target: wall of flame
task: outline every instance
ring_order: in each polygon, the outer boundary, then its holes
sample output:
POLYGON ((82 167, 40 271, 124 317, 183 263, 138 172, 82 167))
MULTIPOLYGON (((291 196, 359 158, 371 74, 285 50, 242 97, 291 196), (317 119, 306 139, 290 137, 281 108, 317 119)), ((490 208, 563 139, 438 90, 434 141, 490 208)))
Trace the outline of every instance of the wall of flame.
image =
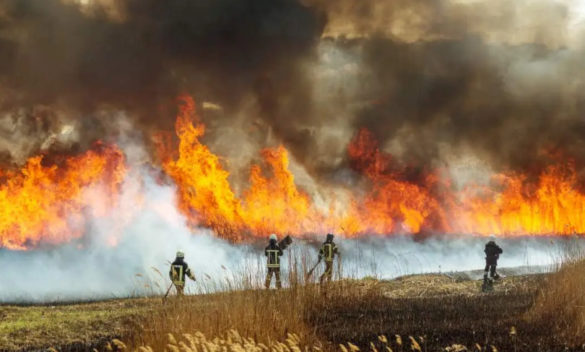
MULTIPOLYGON (((298 187, 289 166, 289 154, 283 146, 261 150, 263 164, 251 166, 247 188, 239 196, 233 189, 223 160, 200 141, 206 127, 197 115, 195 101, 190 97, 184 96, 179 99, 179 111, 176 121, 176 132, 179 142, 176 148, 170 143, 159 143, 160 168, 165 176, 161 181, 176 184, 177 206, 193 229, 199 227, 210 228, 220 237, 236 242, 273 233, 307 236, 331 232, 351 237, 373 234, 388 236, 395 234, 442 233, 518 236, 523 235, 566 235, 585 232, 585 195, 578 189, 576 167, 569 161, 548 166, 535 180, 521 173, 494 174, 490 185, 469 185, 461 190, 454 190, 449 181, 437 171, 430 171, 414 182, 392 166, 392 156, 381 151, 375 138, 366 130, 360 130, 349 143, 347 153, 350 166, 362 178, 365 188, 344 190, 350 199, 342 204, 331 196, 329 211, 317 206, 312 196, 298 187)), ((0 172, 0 247, 11 249, 27 249, 45 245, 58 245, 83 236, 87 219, 109 216, 117 201, 126 174, 131 168, 119 146, 98 143, 90 150, 52 165, 44 165, 42 156, 31 157, 20 170, 4 170, 0 172), (97 189, 105 195, 98 203, 86 194, 97 189)))

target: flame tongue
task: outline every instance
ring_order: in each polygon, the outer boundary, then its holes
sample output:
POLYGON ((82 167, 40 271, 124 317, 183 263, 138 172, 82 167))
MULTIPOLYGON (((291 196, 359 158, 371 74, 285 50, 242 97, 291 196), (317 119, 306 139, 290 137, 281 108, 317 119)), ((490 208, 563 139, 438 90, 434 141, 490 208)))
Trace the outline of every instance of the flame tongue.
POLYGON ((272 171, 272 177, 263 177, 261 166, 252 166, 250 178, 250 188, 244 192, 244 200, 237 198, 228 181, 229 174, 222 166, 218 157, 199 141, 204 132, 204 125, 200 123, 196 114, 193 99, 182 96, 176 128, 179 139, 179 156, 175 161, 167 157, 163 165, 164 170, 172 177, 179 187, 179 206, 187 216, 191 225, 211 227, 221 236, 234 240, 242 239, 243 234, 265 234, 271 232, 298 234, 309 231, 308 220, 312 218, 310 198, 296 188, 294 177, 288 168, 288 153, 282 146, 275 149, 264 149, 262 155, 272 171))
POLYGON ((585 195, 577 190, 577 174, 572 163, 564 165, 556 165, 548 167, 540 176, 533 190, 527 194, 526 189, 526 176, 520 174, 500 175, 494 176, 494 181, 503 191, 497 192, 492 189, 486 188, 466 190, 464 205, 458 211, 460 215, 458 226, 465 231, 483 233, 494 233, 510 235, 537 234, 547 235, 562 234, 585 233, 585 195), (469 195, 469 193, 479 193, 480 195, 469 195))
POLYGON ((204 134, 204 126, 197 117, 192 99, 183 96, 176 129, 180 142, 178 159, 166 158, 163 167, 178 185, 180 207, 187 216, 191 225, 210 227, 222 236, 236 241, 245 236, 265 235, 271 232, 300 235, 326 231, 341 232, 348 236, 369 234, 414 233, 422 231, 487 234, 521 235, 530 234, 539 235, 585 233, 585 223, 581 216, 585 196, 575 188, 576 174, 574 167, 551 167, 543 173, 530 197, 525 194, 526 176, 513 174, 495 176, 494 180, 498 187, 488 188, 484 186, 472 185, 459 193, 449 187, 450 182, 439 178, 436 173, 426 173, 415 182, 405 179, 400 169, 395 171, 391 156, 381 152, 374 137, 366 130, 361 130, 349 145, 348 152, 351 166, 365 177, 369 184, 365 195, 350 194, 348 203, 340 205, 331 201, 329 214, 319 211, 310 197, 296 186, 289 165, 288 153, 284 147, 262 150, 262 156, 269 170, 264 170, 258 165, 251 167, 250 184, 241 199, 236 196, 228 181, 229 174, 222 166, 219 158, 198 140, 204 134))
POLYGON ((100 145, 99 147, 80 156, 68 158, 63 167, 42 165, 42 156, 30 158, 19 172, 4 172, 3 176, 7 180, 0 188, 0 246, 12 249, 23 249, 41 243, 61 243, 82 236, 86 212, 90 211, 95 216, 105 215, 108 205, 116 201, 116 196, 125 171, 123 154, 116 147, 100 145), (84 191, 93 187, 103 187, 105 196, 102 204, 95 204, 84 197, 84 191))
MULTIPOLYGON (((220 236, 236 242, 251 236, 264 236, 272 232, 281 234, 302 235, 328 231, 350 235, 434 232, 517 235, 540 235, 585 233, 585 195, 577 189, 577 168, 571 163, 550 166, 532 183, 527 182, 527 175, 512 173, 494 176, 491 187, 472 185, 457 193, 436 173, 423 173, 415 182, 408 179, 389 155, 381 151, 373 135, 364 129, 349 144, 348 157, 352 168, 362 175, 366 187, 359 192, 346 190, 342 202, 330 194, 327 204, 328 211, 318 208, 310 195, 297 188, 294 176, 289 169, 289 155, 283 146, 265 149, 261 153, 265 163, 251 167, 248 187, 239 198, 228 182, 229 173, 223 168, 220 158, 211 152, 200 140, 206 129, 197 116, 193 100, 189 97, 182 97, 175 131, 180 140, 177 151, 160 146, 163 170, 177 185, 178 205, 191 227, 203 226, 213 230, 220 236)), ((87 218, 113 215, 120 225, 128 222, 120 217, 132 218, 132 214, 112 215, 110 209, 116 206, 127 168, 123 154, 117 147, 98 144, 95 149, 78 156, 68 158, 60 165, 43 166, 43 157, 33 157, 18 171, 0 171, 0 176, 4 181, 0 188, 0 248, 27 249, 43 243, 56 244, 70 241, 84 235, 87 218)))

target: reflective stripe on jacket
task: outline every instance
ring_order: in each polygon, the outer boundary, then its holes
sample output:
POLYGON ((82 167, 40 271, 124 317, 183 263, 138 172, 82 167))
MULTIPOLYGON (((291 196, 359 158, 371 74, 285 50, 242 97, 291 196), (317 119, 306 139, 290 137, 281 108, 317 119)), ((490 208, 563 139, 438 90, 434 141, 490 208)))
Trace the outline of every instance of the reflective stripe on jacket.
POLYGON ((270 268, 280 268, 280 258, 283 254, 283 253, 282 249, 276 244, 272 244, 272 243, 267 246, 265 250, 265 254, 267 258, 267 267, 270 268))
POLYGON ((177 264, 179 265, 172 265, 171 268, 171 276, 172 282, 176 285, 180 285, 180 286, 184 285, 185 281, 185 275, 183 265, 177 264))
POLYGON ((324 242, 322 246, 320 251, 320 255, 324 258, 326 262, 330 262, 333 261, 334 257, 337 253, 337 246, 332 242, 324 242))

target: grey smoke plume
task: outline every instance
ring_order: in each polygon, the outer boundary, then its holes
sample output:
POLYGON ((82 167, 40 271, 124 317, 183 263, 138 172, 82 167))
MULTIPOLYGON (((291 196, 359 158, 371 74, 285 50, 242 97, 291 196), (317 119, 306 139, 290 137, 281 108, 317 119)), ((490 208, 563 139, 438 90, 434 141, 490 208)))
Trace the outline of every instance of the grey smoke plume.
MULTIPOLYGON (((99 116, 99 111, 111 109, 126 111, 136 118, 136 124, 141 128, 173 128, 175 100, 178 93, 194 93, 200 101, 210 100, 218 103, 228 112, 235 112, 245 99, 255 98, 267 112, 282 99, 293 99, 288 106, 306 106, 310 90, 300 68, 303 61, 310 57, 312 48, 319 39, 323 23, 320 17, 294 0, 258 1, 222 0, 218 1, 154 0, 126 0, 118 2, 120 15, 113 17, 103 3, 95 2, 88 10, 71 1, 8 0, 0 3, 0 88, 4 93, 0 102, 0 110, 15 115, 19 109, 41 106, 72 111, 68 119, 86 119, 99 128, 80 129, 79 142, 107 137, 107 126, 112 116, 99 116)), ((29 124, 39 117, 32 113, 29 124)), ((47 124, 58 123, 53 119, 48 119, 47 124)))
MULTIPOLYGON (((347 145, 360 127, 373 131, 383 149, 419 169, 446 165, 470 158, 490 171, 506 169, 538 171, 549 163, 574 157, 580 169, 584 163, 585 122, 582 118, 585 107, 583 60, 585 35, 581 1, 508 1, 442 0, 438 1, 316 0, 121 0, 116 2, 98 1, 86 8, 71 0, 5 0, 0 3, 0 157, 1 164, 18 163, 39 151, 77 152, 88 147, 94 139, 119 140, 120 115, 132 116, 131 126, 147 140, 154 129, 172 129, 176 94, 192 93, 204 108, 203 118, 209 127, 208 142, 237 167, 246 167, 256 148, 284 143, 313 184, 345 183, 355 175, 348 171, 347 145)), ((92 224, 82 242, 44 251, 0 253, 3 274, 0 278, 0 300, 87 298, 142 292, 133 279, 137 273, 152 276, 151 265, 161 268, 179 246, 192 255, 189 260, 197 272, 224 277, 223 262, 235 267, 258 254, 249 247, 231 246, 206 234, 191 235, 175 209, 172 188, 147 182, 147 204, 168 205, 165 211, 146 208, 119 232, 117 246, 109 247, 114 226, 101 218, 92 224)), ((481 253, 472 261, 466 252, 481 252, 480 239, 450 240, 433 239, 420 243, 402 238, 342 243, 352 264, 374 258, 383 275, 390 276, 420 271, 481 266, 481 253)), ((501 258, 504 265, 546 262, 547 241, 532 239, 501 258)))
MULTIPOLYGON (((140 0, 92 1, 83 6, 74 1, 7 0, 0 5, 0 109, 7 115, 18 115, 26 127, 43 120, 45 128, 26 128, 18 148, 4 147, 17 162, 25 155, 50 146, 63 123, 75 126, 76 137, 55 144, 63 150, 73 146, 86 149, 95 138, 106 139, 116 132, 109 126, 113 115, 102 111, 125 111, 135 118, 136 126, 148 133, 155 129, 172 127, 176 94, 192 93, 200 103, 212 101, 214 108, 203 114, 210 127, 207 139, 230 159, 252 158, 248 145, 254 149, 283 142, 311 176, 321 181, 335 181, 346 167, 346 145, 360 127, 372 129, 384 149, 393 152, 399 159, 419 168, 442 166, 470 153, 495 169, 540 170, 549 163, 569 156, 583 166, 583 131, 584 82, 581 76, 585 32, 583 7, 580 1, 482 1, 478 0, 404 1, 323 1, 319 0, 235 1, 140 0), (224 145, 222 131, 229 127, 241 131, 237 148, 224 145), (39 107, 53 114, 38 114, 39 107)), ((237 160, 236 167, 247 164, 237 160)))
MULTIPOLYGON (((173 186, 159 184, 152 179, 148 171, 136 166, 135 171, 127 176, 117 206, 108 217, 89 217, 84 236, 63 245, 22 251, 0 250, 0 264, 3 273, 0 277, 0 303, 52 302, 163 294, 170 284, 168 277, 169 261, 173 260, 176 250, 186 252, 186 259, 197 277, 197 282, 189 282, 187 292, 191 294, 246 287, 262 287, 265 270, 263 250, 264 242, 248 244, 233 244, 219 239, 209 230, 188 228, 185 219, 176 206, 176 193, 173 186), (137 194, 141 195, 142 203, 136 204, 137 194)), ((482 269, 484 238, 465 236, 437 237, 418 242, 412 236, 366 237, 358 239, 336 238, 342 254, 343 277, 362 277, 366 275, 387 278, 410 274, 482 269)), ((542 238, 525 238, 521 239, 501 239, 500 244, 505 248, 500 263, 503 267, 527 266, 532 270, 541 271, 542 267, 558 263, 565 253, 566 243, 573 248, 581 242, 542 238)), ((289 269, 297 264, 300 274, 316 261, 320 238, 310 239, 296 239, 283 259, 283 275, 286 286, 289 269)), ((131 163, 139 162, 144 152, 133 143, 135 136, 128 136, 119 143, 124 146, 131 163)), ((85 194, 98 204, 103 193, 89 189, 85 194)), ((313 280, 321 273, 319 267, 313 280)))

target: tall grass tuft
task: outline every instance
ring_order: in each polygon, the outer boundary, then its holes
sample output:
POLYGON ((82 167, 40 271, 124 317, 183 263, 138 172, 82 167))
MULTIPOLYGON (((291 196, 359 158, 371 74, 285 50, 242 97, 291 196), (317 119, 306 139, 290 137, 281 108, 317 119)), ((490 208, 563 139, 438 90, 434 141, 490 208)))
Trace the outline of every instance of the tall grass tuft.
POLYGON ((548 324, 551 334, 555 334, 569 345, 582 345, 585 341, 585 253, 580 243, 575 240, 566 242, 566 248, 558 265, 556 272, 548 276, 539 290, 533 307, 528 314, 528 319, 535 324, 548 324))

